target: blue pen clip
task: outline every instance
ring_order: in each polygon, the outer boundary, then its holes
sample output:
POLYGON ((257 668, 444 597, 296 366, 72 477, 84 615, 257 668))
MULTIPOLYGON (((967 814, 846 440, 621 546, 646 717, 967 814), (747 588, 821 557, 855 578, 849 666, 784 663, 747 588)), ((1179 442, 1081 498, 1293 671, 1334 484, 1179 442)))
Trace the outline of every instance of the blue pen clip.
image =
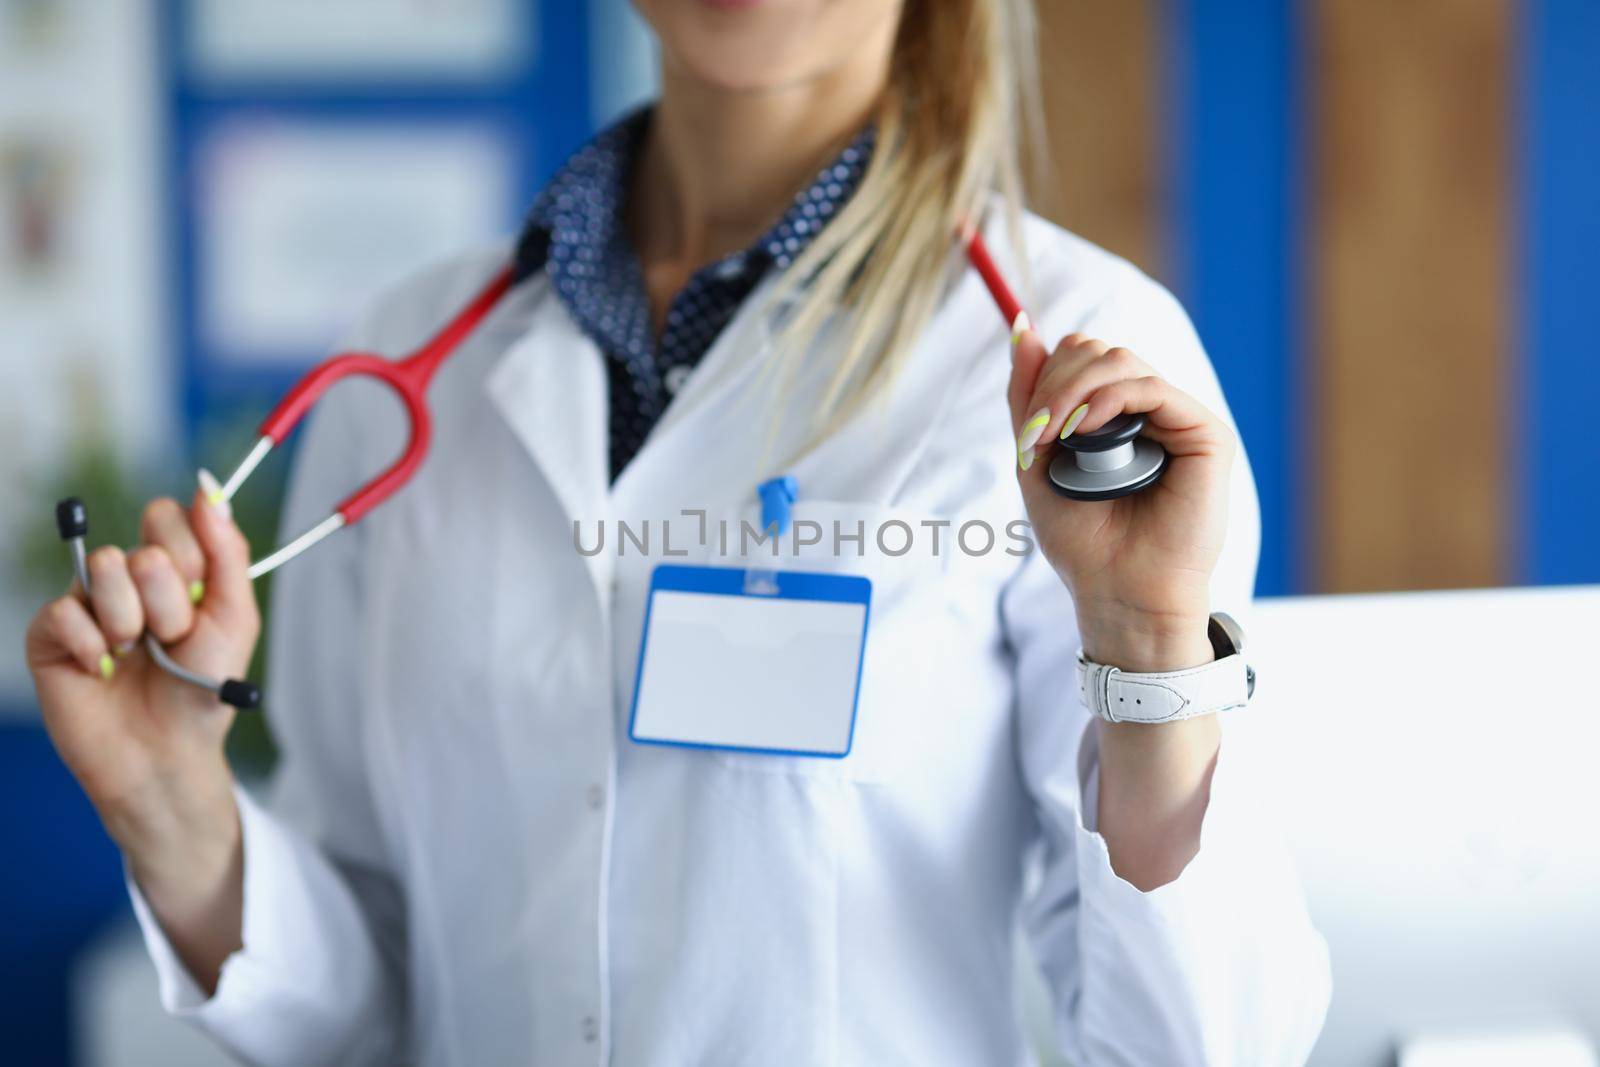
POLYGON ((757 490, 762 506, 762 528, 780 537, 787 532, 791 524, 792 506, 797 497, 797 480, 792 476, 782 476, 762 483, 757 490))
MULTIPOLYGON (((792 510, 798 491, 797 480, 792 476, 783 476, 761 483, 757 489, 762 511, 762 529, 773 536, 775 541, 790 530, 792 510)), ((776 570, 751 566, 746 571, 743 586, 746 595, 775 595, 779 592, 776 570)))

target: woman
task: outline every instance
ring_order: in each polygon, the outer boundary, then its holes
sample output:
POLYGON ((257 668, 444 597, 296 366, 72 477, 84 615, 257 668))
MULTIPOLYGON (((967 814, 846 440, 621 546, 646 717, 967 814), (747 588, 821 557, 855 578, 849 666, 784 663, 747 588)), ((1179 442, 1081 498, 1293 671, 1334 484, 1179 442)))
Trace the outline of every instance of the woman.
MULTIPOLYGON (((284 759, 270 812, 236 789, 221 750, 231 713, 124 651, 147 626, 186 664, 229 676, 246 665, 258 630, 244 543, 224 504, 152 502, 138 550, 95 552, 91 601, 74 592, 40 611, 27 650, 52 737, 122 849, 165 1004, 253 1063, 984 1064, 1027 1061, 1013 1002, 1013 933, 1020 918, 1052 988, 1060 1041, 1077 1063, 1299 1063, 1314 1042, 1329 991, 1325 955, 1281 851, 1249 821, 1266 799, 1230 794, 1216 714, 1151 726, 1095 720, 1079 701, 1075 655, 1137 673, 1196 667, 1213 659, 1207 614, 1248 603, 1258 537, 1253 492, 1212 372, 1181 309, 1129 265, 1031 217, 1008 227, 1027 16, 1022 1, 640 0, 664 55, 662 99, 578 152, 537 199, 520 239, 424 273, 378 303, 358 344, 391 355, 411 350, 512 256, 520 282, 434 384, 435 446, 424 472, 392 503, 288 567, 279 580, 268 688, 284 759), (853 749, 843 760, 645 746, 627 734, 649 574, 663 554, 574 552, 573 523, 752 517, 757 484, 782 473, 798 480, 794 518, 864 526, 867 546, 797 548, 779 566, 868 575, 874 589, 853 749), (1144 413, 1173 461, 1157 488, 1112 502, 1072 503, 1049 490, 1039 458, 1067 429, 1092 430, 1123 411, 1144 413), (954 252, 957 225, 979 219, 1009 274, 1030 284, 1041 332, 1020 322, 1009 357, 989 298, 954 252), (929 551, 925 533, 979 519, 998 532, 1027 517, 1033 551, 929 551), (915 552, 880 551, 871 532, 897 520, 919 535, 915 552)), ((389 457, 390 411, 343 395, 313 424, 290 495, 288 528, 302 526, 389 457)))

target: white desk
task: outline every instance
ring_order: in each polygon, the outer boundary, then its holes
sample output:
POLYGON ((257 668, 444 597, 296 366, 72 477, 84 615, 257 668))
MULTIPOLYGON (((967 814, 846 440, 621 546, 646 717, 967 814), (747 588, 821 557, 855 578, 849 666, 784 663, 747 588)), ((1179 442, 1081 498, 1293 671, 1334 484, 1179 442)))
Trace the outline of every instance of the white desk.
POLYGON ((1600 1041, 1600 586, 1268 600, 1259 604, 1250 632, 1260 673, 1259 698, 1230 733, 1231 754, 1248 767, 1263 800, 1281 814, 1320 927, 1331 944, 1335 1000, 1313 1064, 1341 1067, 1387 1066, 1397 1038, 1413 1030, 1560 1016, 1600 1041))

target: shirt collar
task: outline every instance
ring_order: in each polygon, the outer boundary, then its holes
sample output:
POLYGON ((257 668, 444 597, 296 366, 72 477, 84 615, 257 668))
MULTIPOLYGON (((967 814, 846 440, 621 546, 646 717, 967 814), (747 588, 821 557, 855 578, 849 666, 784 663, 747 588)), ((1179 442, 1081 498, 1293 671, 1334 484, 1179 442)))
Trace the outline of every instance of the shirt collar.
MULTIPOLYGON (((643 294, 643 275, 623 225, 628 183, 651 113, 647 108, 632 113, 600 133, 564 163, 535 199, 516 247, 516 266, 519 279, 547 268, 558 291, 572 304, 582 291, 620 283, 643 294)), ((759 278, 770 265, 786 270, 853 195, 871 159, 876 140, 876 129, 869 124, 796 195, 782 216, 751 245, 699 271, 722 281, 759 278)), ((618 315, 601 333, 620 347, 632 347, 651 334, 649 321, 635 313, 618 315)))
POLYGON ((649 111, 640 109, 603 131, 564 162, 536 197, 517 245, 515 266, 518 280, 545 268, 557 295, 585 329, 613 354, 626 357, 651 351, 652 334, 642 272, 623 225, 628 180, 648 123, 649 111))

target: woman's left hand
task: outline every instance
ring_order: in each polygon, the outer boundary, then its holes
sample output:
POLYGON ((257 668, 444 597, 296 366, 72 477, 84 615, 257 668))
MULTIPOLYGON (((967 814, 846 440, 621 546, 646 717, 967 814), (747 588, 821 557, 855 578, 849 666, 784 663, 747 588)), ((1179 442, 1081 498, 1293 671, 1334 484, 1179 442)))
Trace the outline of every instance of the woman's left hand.
POLYGON ((1214 413, 1164 380, 1132 352, 1080 334, 1068 335, 1050 353, 1037 334, 1025 329, 1014 343, 1009 403, 1018 445, 1018 475, 1035 539, 1073 595, 1086 656, 1092 660, 1139 672, 1180 669, 1206 663, 1213 657, 1207 634, 1210 577, 1222 547, 1227 518, 1229 477, 1236 447, 1234 434, 1214 413), (1160 480, 1146 490, 1108 501, 1076 502, 1053 491, 1046 472, 1061 433, 1093 431, 1123 412, 1146 414, 1146 435, 1164 446, 1171 460, 1160 480))

